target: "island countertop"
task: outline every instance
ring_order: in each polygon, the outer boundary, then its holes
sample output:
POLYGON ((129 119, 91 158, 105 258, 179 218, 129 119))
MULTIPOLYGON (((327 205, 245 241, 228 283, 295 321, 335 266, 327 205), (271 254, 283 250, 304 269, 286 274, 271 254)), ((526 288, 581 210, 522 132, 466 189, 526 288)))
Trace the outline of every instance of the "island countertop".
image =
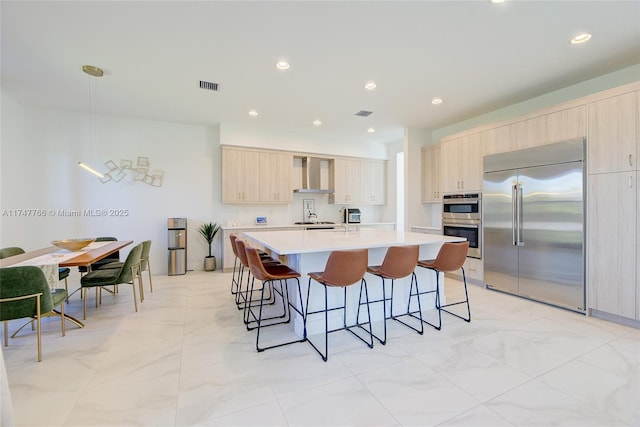
POLYGON ((278 231, 244 232, 243 234, 268 249, 280 255, 286 255, 325 252, 336 250, 386 248, 393 246, 441 244, 445 242, 460 242, 466 239, 452 236, 433 235, 418 233, 364 228, 356 231, 334 230, 300 230, 278 231))
MULTIPOLYGON (((336 250, 368 249, 368 265, 380 265, 385 256, 387 249, 392 246, 418 245, 420 249, 420 259, 434 259, 443 243, 464 241, 464 238, 420 233, 363 228, 357 231, 333 230, 290 230, 245 232, 241 234, 253 245, 265 248, 273 254, 277 254, 280 260, 299 272, 305 280, 309 272, 318 272, 324 269, 330 253, 336 250)), ((295 292, 290 291, 289 295, 290 301, 295 301, 297 306, 311 311, 316 310, 325 302, 321 287, 302 287, 302 299, 308 301, 306 308, 295 292)), ((399 313, 407 309, 411 284, 411 276, 394 281, 395 295, 393 302, 394 310, 399 313)), ((418 267, 415 271, 421 289, 435 289, 435 277, 433 273, 418 267)), ((350 293, 347 311, 350 315, 357 312, 359 286, 351 286, 346 293, 350 293)), ((321 315, 307 321, 307 330, 309 334, 319 333, 325 327, 321 315)), ((378 280, 372 281, 369 290, 371 300, 380 299, 383 288, 378 280)), ((370 308, 371 319, 375 321, 383 319, 385 315, 382 304, 376 304, 370 308)), ((342 303, 344 296, 343 291, 330 293, 328 297, 330 307, 342 303)), ((421 298, 423 310, 435 308, 435 297, 428 293, 421 298)), ((338 327, 343 321, 343 315, 339 312, 332 312, 329 316, 330 328, 338 327)), ((294 329, 300 337, 303 330, 303 318, 294 314, 294 329)), ((446 302, 444 287, 440 287, 440 301, 446 302)), ((412 309, 418 309, 412 305, 412 309)))

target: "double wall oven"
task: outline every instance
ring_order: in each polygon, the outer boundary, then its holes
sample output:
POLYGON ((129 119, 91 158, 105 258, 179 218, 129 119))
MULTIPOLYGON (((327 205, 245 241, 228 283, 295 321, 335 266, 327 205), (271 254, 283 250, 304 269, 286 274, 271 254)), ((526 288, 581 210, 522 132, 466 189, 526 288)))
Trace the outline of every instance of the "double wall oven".
POLYGON ((449 236, 453 236, 466 238, 469 242, 468 257, 482 259, 482 197, 481 193, 467 193, 465 194, 447 194, 443 196, 443 207, 442 220, 443 234, 449 236))

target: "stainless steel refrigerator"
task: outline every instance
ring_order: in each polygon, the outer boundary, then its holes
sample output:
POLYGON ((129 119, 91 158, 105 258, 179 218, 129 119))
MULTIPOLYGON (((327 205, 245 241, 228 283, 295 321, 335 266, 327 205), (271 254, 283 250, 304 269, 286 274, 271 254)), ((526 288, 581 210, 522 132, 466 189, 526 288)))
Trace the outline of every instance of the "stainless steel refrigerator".
POLYGON ((187 218, 168 218, 168 276, 186 274, 187 244, 187 218))
POLYGON ((585 146, 583 138, 569 141, 511 152, 484 156, 483 214, 484 246, 484 277, 487 287, 581 312, 585 311, 584 200, 584 158, 585 146))

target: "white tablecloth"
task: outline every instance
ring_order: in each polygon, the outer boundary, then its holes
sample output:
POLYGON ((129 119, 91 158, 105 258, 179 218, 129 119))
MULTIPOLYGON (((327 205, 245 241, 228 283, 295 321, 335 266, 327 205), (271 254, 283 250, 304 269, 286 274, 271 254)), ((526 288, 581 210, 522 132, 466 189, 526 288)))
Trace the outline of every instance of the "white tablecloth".
POLYGON ((80 251, 71 251, 63 249, 47 254, 26 260, 22 262, 11 265, 11 267, 20 266, 38 266, 43 272, 51 289, 61 288, 59 277, 59 263, 64 262, 77 256, 84 252, 95 249, 110 243, 112 242, 94 242, 89 245, 80 251))

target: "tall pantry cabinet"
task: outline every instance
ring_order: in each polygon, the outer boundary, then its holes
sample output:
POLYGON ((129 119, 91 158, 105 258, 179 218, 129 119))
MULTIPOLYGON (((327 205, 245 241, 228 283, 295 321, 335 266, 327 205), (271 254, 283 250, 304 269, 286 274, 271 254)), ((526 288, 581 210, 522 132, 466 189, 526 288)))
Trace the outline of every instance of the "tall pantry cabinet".
POLYGON ((640 320, 640 228, 638 224, 638 212, 640 208, 640 198, 638 190, 638 156, 640 152, 640 91, 633 91, 590 102, 588 113, 588 224, 587 231, 588 307, 600 311, 631 319, 640 320))

